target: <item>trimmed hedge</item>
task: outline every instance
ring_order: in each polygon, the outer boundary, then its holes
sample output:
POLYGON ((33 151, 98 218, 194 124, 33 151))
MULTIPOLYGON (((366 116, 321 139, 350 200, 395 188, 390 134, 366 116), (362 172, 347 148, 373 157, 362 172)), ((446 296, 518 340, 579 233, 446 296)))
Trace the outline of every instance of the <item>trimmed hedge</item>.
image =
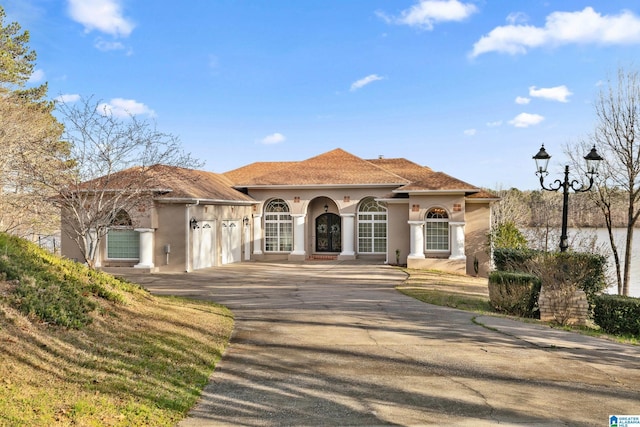
POLYGON ((495 265, 498 271, 532 274, 541 264, 549 261, 548 257, 565 271, 566 275, 564 281, 569 283, 577 282, 579 288, 585 292, 590 308, 594 307, 596 296, 607 288, 605 277, 607 258, 601 255, 581 252, 547 252, 530 249, 496 248, 493 256, 495 265))
POLYGON ((522 317, 539 317, 538 298, 541 287, 541 282, 539 278, 534 275, 514 272, 495 271, 490 273, 488 282, 490 303, 495 310, 522 317))
POLYGON ((495 266, 498 271, 528 272, 527 263, 541 252, 536 250, 526 248, 522 249, 508 248, 495 248, 493 252, 493 257, 495 266))
POLYGON ((636 298, 614 295, 602 294, 595 297, 594 318, 595 323, 605 332, 618 335, 628 335, 640 336, 640 299, 636 298))

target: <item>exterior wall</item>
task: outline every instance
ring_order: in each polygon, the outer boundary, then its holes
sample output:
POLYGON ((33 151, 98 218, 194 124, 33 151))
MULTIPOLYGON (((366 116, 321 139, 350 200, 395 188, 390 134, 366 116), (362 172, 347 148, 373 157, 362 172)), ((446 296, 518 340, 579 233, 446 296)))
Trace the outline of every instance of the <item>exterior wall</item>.
MULTIPOLYGON (((409 221, 424 221, 427 213, 431 208, 437 207, 444 208, 447 212, 450 223, 465 223, 465 253, 468 246, 467 237, 466 208, 465 198, 463 194, 444 195, 430 195, 411 195, 409 199, 409 221)), ((467 268, 468 259, 450 259, 452 252, 452 230, 450 226, 450 246, 449 251, 435 252, 426 252, 423 246, 422 251, 425 255, 425 259, 408 258, 407 263, 408 268, 429 269, 434 269, 463 274, 473 274, 473 261, 471 261, 471 269, 467 268)), ((424 234, 424 227, 422 231, 424 234)))
MULTIPOLYGON (((263 214, 264 203, 275 198, 285 200, 289 206, 291 215, 304 214, 304 247, 305 255, 291 257, 288 253, 263 253, 259 255, 252 255, 252 259, 263 260, 281 260, 286 259, 301 260, 317 252, 315 246, 316 242, 315 227, 316 218, 325 213, 323 206, 327 205, 327 212, 341 215, 357 215, 357 208, 361 200, 367 197, 381 197, 391 192, 394 187, 372 188, 329 188, 318 189, 252 189, 249 195, 260 202, 254 209, 254 214, 263 214)), ((357 220, 354 216, 353 228, 351 237, 356 255, 343 257, 340 259, 354 259, 357 255, 357 220)), ((386 257, 385 253, 380 255, 366 255, 384 261, 386 257)))
POLYGON ((466 204, 465 247, 465 251, 467 258, 467 265, 466 269, 468 274, 475 274, 474 260, 477 260, 478 266, 478 275, 482 277, 488 277, 490 269, 490 249, 488 245, 488 235, 490 231, 491 213, 491 206, 489 202, 470 202, 466 204))
POLYGON ((262 213, 263 209, 263 203, 274 198, 284 199, 289 205, 292 214, 306 214, 310 203, 315 199, 322 197, 332 200, 337 211, 333 213, 355 213, 359 202, 364 198, 369 197, 381 197, 391 192, 396 187, 391 187, 373 188, 333 188, 329 187, 320 189, 251 189, 249 195, 257 201, 262 202, 256 206, 256 212, 262 213))
POLYGON ((156 228, 154 238, 154 265, 161 271, 167 271, 172 272, 185 271, 186 259, 186 234, 189 226, 186 218, 185 205, 181 204, 158 203, 156 206, 158 228, 156 228), (165 250, 166 245, 169 245, 170 252, 167 257, 165 250))
POLYGON ((154 265, 161 271, 191 271, 193 267, 193 235, 194 231, 190 226, 189 221, 193 218, 200 223, 209 222, 214 228, 215 241, 211 249, 214 253, 213 266, 218 266, 223 264, 222 256, 223 238, 222 225, 224 221, 237 221, 241 228, 241 261, 248 258, 246 242, 246 231, 244 223, 244 218, 251 219, 251 206, 215 205, 191 205, 162 203, 157 205, 157 220, 159 225, 155 233, 154 256, 154 265), (165 250, 166 244, 170 245, 170 253, 168 259, 165 250))
POLYGON ((407 264, 407 257, 410 251, 410 229, 408 224, 409 216, 409 207, 407 201, 402 203, 389 203, 387 206, 388 222, 387 237, 387 259, 389 264, 398 264, 402 265, 407 264), (396 259, 396 250, 399 250, 399 260, 396 259))
POLYGON ((61 225, 61 255, 66 258, 77 261, 83 263, 86 261, 81 251, 76 242, 68 236, 69 230, 68 226, 63 222, 61 225))

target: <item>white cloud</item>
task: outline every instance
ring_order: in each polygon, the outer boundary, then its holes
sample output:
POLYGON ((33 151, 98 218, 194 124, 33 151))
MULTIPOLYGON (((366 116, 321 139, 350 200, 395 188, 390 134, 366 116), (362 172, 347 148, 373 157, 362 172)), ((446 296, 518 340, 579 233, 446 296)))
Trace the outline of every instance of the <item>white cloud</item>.
POLYGON ((355 91, 363 87, 376 81, 382 80, 385 78, 380 76, 376 74, 371 74, 351 84, 350 91, 355 91))
POLYGON ((45 73, 42 69, 37 69, 32 73, 28 80, 28 83, 37 83, 43 81, 45 78, 45 73))
POLYGON ((272 134, 268 135, 260 140, 261 144, 269 145, 276 144, 284 142, 287 138, 282 134, 277 132, 272 134))
POLYGON ((515 100, 515 103, 522 105, 525 105, 530 103, 530 98, 518 96, 515 100))
POLYGON ((114 98, 108 103, 102 103, 98 105, 97 110, 104 115, 114 115, 112 116, 123 118, 132 116, 145 114, 151 116, 155 116, 155 112, 145 105, 134 100, 130 100, 121 98, 114 98))
POLYGON ((474 136, 477 132, 477 130, 472 128, 473 129, 470 129, 464 130, 464 135, 469 136, 474 136))
POLYGON ((102 39, 98 38, 95 43, 94 45, 98 50, 105 51, 109 51, 120 50, 125 49, 125 47, 121 42, 113 41, 106 41, 102 39))
POLYGON ((467 18, 478 10, 476 6, 470 3, 463 3, 458 0, 419 0, 418 3, 409 8, 402 11, 398 17, 391 17, 381 12, 376 12, 378 16, 385 20, 388 23, 392 23, 410 26, 428 30, 432 30, 435 23, 451 21, 461 21, 467 18))
POLYGON ((498 120, 500 121, 487 122, 487 127, 498 127, 502 125, 502 120, 498 120))
POLYGON ((66 104, 77 102, 81 98, 79 94, 62 94, 55 98, 55 102, 68 103, 66 104))
POLYGON ((563 86, 559 86, 548 88, 542 88, 538 89, 534 86, 529 87, 529 95, 532 97, 536 97, 565 103, 568 102, 568 97, 572 94, 566 86, 562 85, 563 86))
POLYGON ((475 43, 470 56, 475 57, 488 52, 499 52, 511 54, 525 54, 528 49, 545 46, 556 46, 568 44, 598 44, 603 45, 626 44, 635 44, 640 43, 640 18, 631 12, 626 10, 617 15, 603 15, 597 12, 591 7, 587 7, 581 11, 571 12, 554 12, 547 16, 544 28, 527 25, 509 25, 496 27, 475 43))
POLYGON ((125 37, 129 36, 135 26, 132 21, 122 15, 121 0, 68 0, 68 8, 71 18, 84 26, 86 33, 95 30, 118 37, 125 37))
POLYGON ((545 119, 542 115, 526 113, 522 113, 518 115, 512 120, 508 122, 515 127, 524 128, 531 126, 536 125, 540 123, 545 119))
POLYGON ((521 12, 515 12, 509 14, 506 19, 507 22, 512 25, 520 23, 524 23, 528 21, 528 17, 525 13, 521 12))

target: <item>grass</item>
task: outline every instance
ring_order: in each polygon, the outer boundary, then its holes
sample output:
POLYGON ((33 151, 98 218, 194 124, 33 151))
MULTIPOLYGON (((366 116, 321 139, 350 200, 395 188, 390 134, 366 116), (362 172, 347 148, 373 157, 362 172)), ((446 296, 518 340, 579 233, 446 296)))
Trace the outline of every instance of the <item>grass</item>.
POLYGON ((451 293, 445 291, 437 290, 415 288, 399 287, 398 289, 400 292, 426 303, 482 313, 494 312, 488 301, 481 298, 451 293))
POLYGON ((426 303, 460 309, 486 315, 503 316, 529 323, 545 324, 552 327, 595 337, 613 340, 625 344, 640 345, 640 338, 633 336, 614 336, 593 328, 582 326, 562 326, 551 323, 544 323, 534 319, 509 316, 496 312, 489 303, 487 279, 463 275, 452 274, 438 271, 401 268, 407 273, 407 279, 403 284, 396 287, 399 292, 426 303))
POLYGON ((395 289, 404 294, 426 303, 487 314, 495 312, 489 303, 487 279, 453 274, 430 270, 404 269, 408 276, 406 281, 395 289))
POLYGON ((229 339, 233 326, 232 314, 224 307, 211 303, 177 298, 155 297, 138 287, 77 265, 67 268, 65 262, 54 258, 46 262, 35 261, 40 257, 49 255, 40 253, 37 247, 0 235, 0 249, 6 265, 14 266, 17 277, 0 283, 0 426, 67 425, 98 426, 174 426, 195 403, 219 360, 229 339), (28 282, 29 307, 38 305, 36 297, 39 293, 59 305, 52 315, 24 308, 24 298, 16 294, 22 282, 28 282), (62 282, 74 284, 79 291, 73 298, 69 312, 75 312, 84 321, 63 326, 58 320, 67 316, 62 282), (38 280, 48 275, 59 277, 59 281, 52 279, 38 280))

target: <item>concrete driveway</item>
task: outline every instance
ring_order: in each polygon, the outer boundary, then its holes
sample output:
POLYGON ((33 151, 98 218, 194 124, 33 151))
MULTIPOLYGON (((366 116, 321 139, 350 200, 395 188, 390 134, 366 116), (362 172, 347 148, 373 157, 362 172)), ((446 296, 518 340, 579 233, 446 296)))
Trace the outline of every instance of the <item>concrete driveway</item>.
POLYGON ((157 294, 170 294, 209 299, 230 307, 236 315, 236 327, 230 345, 199 402, 179 426, 295 426, 457 425, 608 426, 608 416, 640 414, 640 348, 538 326, 424 304, 396 292, 393 286, 402 282, 406 275, 392 267, 355 262, 325 262, 298 263, 241 263, 188 274, 157 274, 132 277, 157 294))

